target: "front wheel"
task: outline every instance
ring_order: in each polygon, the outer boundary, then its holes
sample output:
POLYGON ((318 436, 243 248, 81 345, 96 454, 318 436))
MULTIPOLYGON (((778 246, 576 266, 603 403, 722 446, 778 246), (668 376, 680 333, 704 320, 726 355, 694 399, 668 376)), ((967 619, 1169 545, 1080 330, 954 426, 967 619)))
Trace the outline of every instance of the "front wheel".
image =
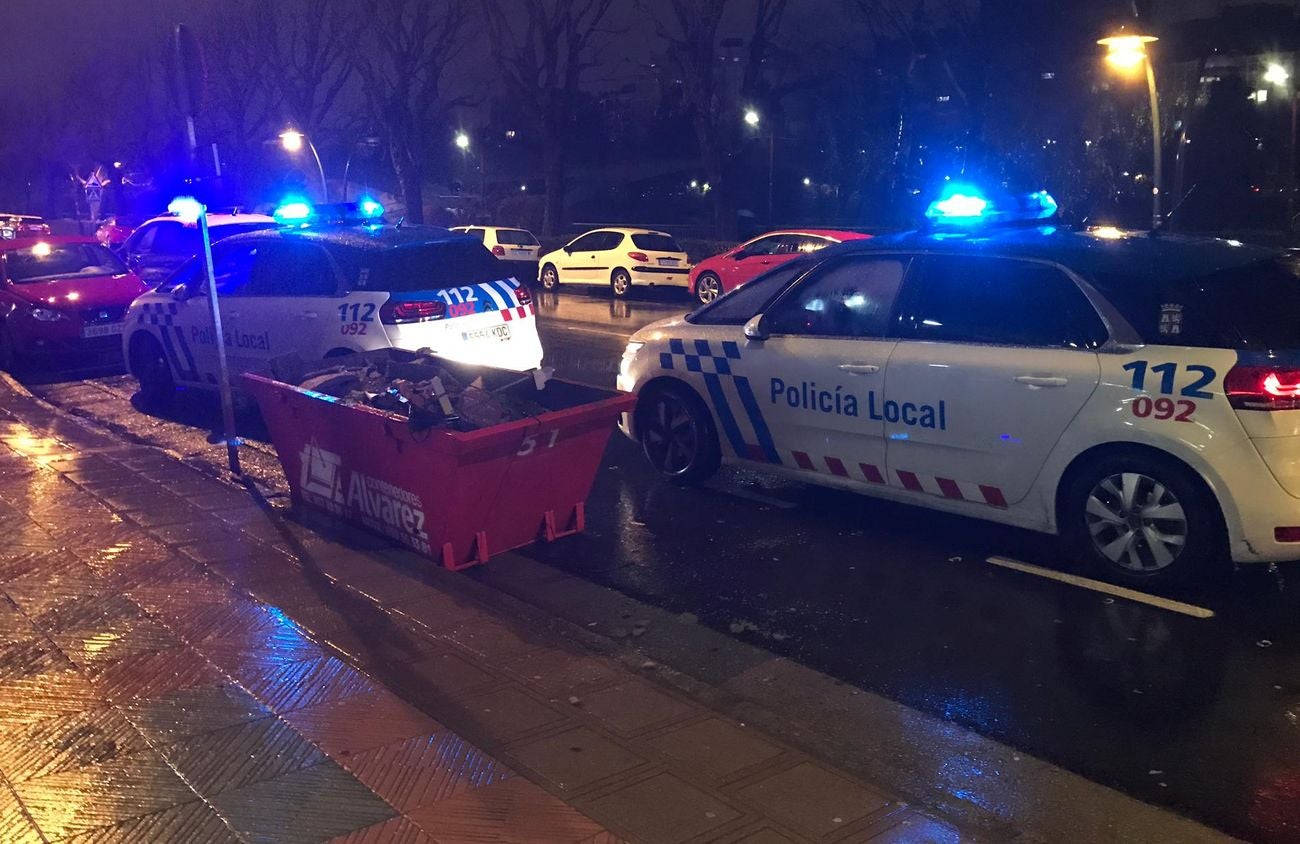
POLYGON ((689 485, 700 483, 714 474, 721 464, 721 451, 711 416, 700 399, 685 389, 662 388, 650 391, 638 409, 639 433, 644 454, 661 475, 678 483, 689 485))
POLYGON ((722 295, 722 284, 719 277, 712 273, 704 273, 697 279, 695 293, 699 303, 707 305, 722 295))
POLYGON ((1226 532, 1217 502, 1191 470, 1170 458, 1144 454, 1102 456, 1069 479, 1063 500, 1062 533, 1081 558, 1111 580, 1132 585, 1184 582, 1206 572, 1212 564, 1223 559, 1226 549, 1226 532))
POLYGON ((165 408, 173 398, 175 390, 175 382, 163 349, 156 339, 145 333, 132 341, 130 366, 139 383, 139 394, 141 403, 146 409, 155 410, 165 408))
POLYGON ((555 291, 559 286, 559 280, 558 273, 554 266, 548 264, 542 270, 540 276, 540 283, 544 291, 555 291))
POLYGON ((611 277, 611 286, 614 296, 621 298, 627 297, 632 288, 632 280, 629 273, 625 270, 619 269, 614 271, 611 277))

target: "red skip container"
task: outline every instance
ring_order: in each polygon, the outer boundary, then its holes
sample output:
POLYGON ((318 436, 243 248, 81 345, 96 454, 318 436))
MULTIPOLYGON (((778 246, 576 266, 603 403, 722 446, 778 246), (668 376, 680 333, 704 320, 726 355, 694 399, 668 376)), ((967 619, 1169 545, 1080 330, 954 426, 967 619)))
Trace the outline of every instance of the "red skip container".
POLYGON ((463 433, 439 428, 416 432, 404 417, 362 405, 348 405, 335 398, 257 375, 244 375, 244 385, 259 404, 295 500, 381 533, 455 571, 486 562, 492 554, 581 532, 585 527, 584 507, 610 435, 620 414, 633 409, 636 396, 553 379, 542 390, 528 394, 548 411, 535 417, 463 433))

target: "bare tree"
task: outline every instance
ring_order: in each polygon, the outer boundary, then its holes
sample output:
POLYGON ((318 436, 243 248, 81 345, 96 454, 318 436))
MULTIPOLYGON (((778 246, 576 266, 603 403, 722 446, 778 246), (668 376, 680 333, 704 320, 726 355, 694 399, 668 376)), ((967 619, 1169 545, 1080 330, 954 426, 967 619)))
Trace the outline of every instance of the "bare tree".
POLYGON ((406 218, 413 223, 423 222, 423 194, 424 178, 433 138, 442 136, 438 130, 449 108, 467 103, 466 97, 447 99, 442 88, 447 68, 466 46, 472 6, 459 0, 362 0, 355 4, 361 27, 352 55, 352 65, 362 79, 374 120, 384 130, 395 170, 407 208, 406 218))
POLYGON ((204 49, 208 72, 207 99, 204 122, 221 142, 226 157, 235 162, 237 173, 245 173, 260 157, 263 144, 275 131, 275 120, 281 116, 283 99, 265 43, 260 8, 263 4, 245 0, 227 4, 221 26, 214 26, 205 34, 204 49))
MULTIPOLYGON (((654 18, 660 37, 666 42, 669 57, 682 79, 683 104, 690 113, 703 169, 713 190, 714 227, 719 238, 734 235, 737 170, 731 165, 740 119, 740 103, 729 99, 730 92, 723 90, 716 69, 718 65, 719 29, 730 0, 669 0, 652 6, 643 3, 643 10, 654 18)), ((772 104, 777 98, 769 89, 764 66, 771 52, 785 15, 788 0, 755 0, 753 21, 747 48, 746 65, 740 93, 748 97, 764 97, 772 104)), ((767 131, 776 131, 770 124, 767 131)))
POLYGON ((353 74, 351 56, 361 25, 347 0, 279 0, 279 3, 258 3, 260 43, 265 48, 285 111, 294 124, 309 132, 320 129, 353 74))
POLYGON ((483 6, 498 66, 510 91, 524 107, 526 117, 540 132, 546 188, 546 199, 543 232, 551 236, 562 229, 569 144, 574 130, 575 102, 585 71, 593 65, 589 45, 612 5, 612 0, 486 0, 483 6), (522 7, 521 17, 510 13, 522 7))

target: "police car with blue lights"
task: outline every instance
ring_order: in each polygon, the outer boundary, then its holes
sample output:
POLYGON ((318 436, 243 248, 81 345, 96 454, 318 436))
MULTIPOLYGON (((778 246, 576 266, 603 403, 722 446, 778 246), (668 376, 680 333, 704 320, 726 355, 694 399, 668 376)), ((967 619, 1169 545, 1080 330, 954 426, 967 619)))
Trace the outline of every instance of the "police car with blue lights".
MULTIPOLYGON (((477 239, 440 228, 385 223, 379 204, 366 200, 344 206, 318 206, 296 201, 282 205, 275 215, 280 228, 229 237, 212 246, 212 253, 226 353, 231 371, 270 373, 273 359, 292 353, 310 361, 388 347, 416 350, 427 348, 448 359, 522 371, 540 367, 542 355, 534 304, 527 289, 477 239)), ((140 381, 141 398, 153 407, 167 403, 177 387, 217 388, 217 342, 200 257, 189 262, 154 290, 136 299, 125 316, 124 351, 129 371, 140 381)))
POLYGON ((656 322, 633 335, 623 356, 617 386, 641 394, 637 408, 620 425, 662 474, 686 483, 704 480, 725 460, 763 466, 812 482, 1063 536, 1067 546, 1112 579, 1134 583, 1182 580, 1227 557, 1239 563, 1300 560, 1300 281, 1278 254, 1239 243, 1100 228, 1074 230, 1057 223, 1055 202, 1045 192, 998 203, 973 190, 953 188, 928 208, 929 229, 832 247, 785 265, 685 317, 656 322))

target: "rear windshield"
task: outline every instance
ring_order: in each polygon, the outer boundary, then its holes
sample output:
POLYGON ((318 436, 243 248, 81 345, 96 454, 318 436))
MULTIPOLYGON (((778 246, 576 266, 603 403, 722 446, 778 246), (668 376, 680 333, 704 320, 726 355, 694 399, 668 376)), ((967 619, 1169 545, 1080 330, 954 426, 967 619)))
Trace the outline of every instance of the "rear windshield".
POLYGON ((683 251, 677 243, 671 236, 664 234, 633 234, 631 238, 634 245, 639 249, 649 251, 672 252, 679 252, 683 251))
POLYGON ((529 232, 525 230, 509 229, 497 229, 497 243, 507 245, 530 246, 539 245, 539 241, 529 232))
POLYGON ((51 244, 39 243, 27 248, 9 251, 5 255, 6 270, 10 280, 19 284, 82 276, 113 275, 126 273, 127 269, 112 251, 98 244, 51 244))
POLYGON ((1145 279, 1111 276, 1097 279, 1099 287, 1146 342, 1197 347, 1256 350, 1300 350, 1300 277, 1286 261, 1270 259, 1201 276, 1155 282, 1145 279))
POLYGON ((476 241, 466 239, 446 242, 409 244, 381 250, 355 251, 346 262, 356 266, 345 268, 351 278, 356 280, 356 286, 363 289, 403 292, 465 286, 502 279, 509 273, 484 246, 476 241))
POLYGON ((789 284, 814 265, 811 259, 797 260, 789 262, 737 288, 693 313, 687 320, 694 324, 719 325, 743 325, 767 307, 789 284))

